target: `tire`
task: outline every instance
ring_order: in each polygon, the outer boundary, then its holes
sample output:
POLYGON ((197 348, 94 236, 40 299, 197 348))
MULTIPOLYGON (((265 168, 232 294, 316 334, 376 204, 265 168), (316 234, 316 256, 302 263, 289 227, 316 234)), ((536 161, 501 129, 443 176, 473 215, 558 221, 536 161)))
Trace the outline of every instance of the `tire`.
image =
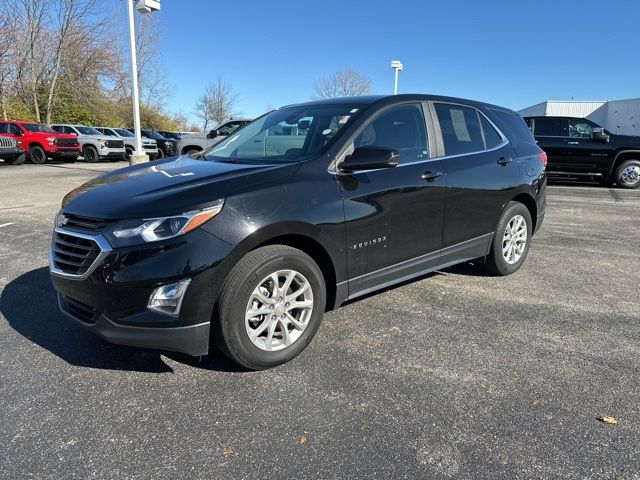
POLYGON ((87 146, 83 148, 83 155, 85 162, 90 163, 94 163, 99 162, 100 159, 97 151, 95 147, 91 146, 87 146))
POLYGON ((319 327, 326 305, 326 289, 323 275, 317 264, 305 253, 292 247, 281 245, 270 245, 251 251, 238 262, 225 281, 217 306, 217 317, 214 321, 213 338, 219 349, 233 361, 249 369, 258 370, 274 367, 292 360, 309 344, 319 327), (274 293, 273 283, 270 276, 278 271, 278 286, 283 288, 291 275, 289 293, 304 291, 295 297, 274 293), (263 313, 249 320, 245 318, 250 309, 263 313), (258 334, 251 339, 249 335, 250 327, 258 334), (256 295, 257 291, 266 302, 261 302, 256 295), (293 307, 294 302, 299 305, 303 308, 293 307), (297 326, 289 318, 296 320, 297 326))
POLYGON ((640 187, 640 160, 635 160, 627 160, 623 162, 617 167, 614 179, 617 185, 623 188, 634 189, 640 187))
POLYGON ((34 164, 42 164, 46 163, 47 159, 47 155, 42 147, 35 145, 29 148, 29 157, 30 161, 34 164))
POLYGON ((165 157, 165 154, 163 150, 159 148, 157 150, 157 154, 156 159, 161 159, 165 157))
POLYGON ((533 229, 531 215, 527 207, 521 203, 511 201, 506 207, 501 215, 494 233, 490 252, 485 261, 486 268, 495 275, 503 276, 512 274, 518 270, 524 262, 529 251, 533 229), (514 238, 511 234, 512 227, 518 233, 514 238), (516 239, 525 240, 523 244, 516 239), (523 221, 525 226, 522 230, 523 221))
POLYGON ((129 161, 131 156, 134 152, 134 149, 130 147, 126 147, 125 150, 125 155, 124 160, 129 161))

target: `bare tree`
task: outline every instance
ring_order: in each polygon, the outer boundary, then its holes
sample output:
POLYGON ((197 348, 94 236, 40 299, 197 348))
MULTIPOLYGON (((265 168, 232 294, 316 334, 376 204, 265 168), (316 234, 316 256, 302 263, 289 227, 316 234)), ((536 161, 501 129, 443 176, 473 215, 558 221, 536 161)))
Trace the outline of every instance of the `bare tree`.
POLYGON ((4 1, 0 6, 0 99, 0 107, 3 120, 7 120, 7 98, 10 85, 15 76, 16 71, 15 64, 15 51, 13 39, 15 38, 14 26, 9 13, 5 8, 4 1))
POLYGON ((315 83, 314 90, 313 99, 318 99, 353 96, 366 95, 370 93, 371 89, 371 79, 358 73, 354 70, 350 69, 345 69, 336 72, 328 77, 320 79, 315 83))
POLYGON ((230 117, 234 115, 234 108, 238 100, 238 95, 234 94, 230 86, 219 74, 215 82, 211 82, 206 86, 204 94, 197 101, 195 113, 203 122, 203 129, 207 130, 211 123, 220 124, 230 117))

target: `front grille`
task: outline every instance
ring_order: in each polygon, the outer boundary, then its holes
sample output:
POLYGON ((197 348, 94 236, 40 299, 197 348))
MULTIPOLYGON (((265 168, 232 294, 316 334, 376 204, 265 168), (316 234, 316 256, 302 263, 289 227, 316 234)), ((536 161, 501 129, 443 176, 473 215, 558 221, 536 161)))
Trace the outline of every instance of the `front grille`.
POLYGON ((1 136, 0 137, 0 148, 15 148, 16 146, 16 140, 12 138, 1 136))
POLYGON ((105 143, 105 147, 110 148, 124 148, 124 141, 122 140, 106 140, 105 143))
POLYGON ((66 222, 62 225, 66 228, 70 228, 76 230, 94 232, 100 232, 107 228, 112 222, 108 220, 99 219, 66 213, 64 215, 66 222))
POLYGON ((176 143, 168 141, 166 143, 165 141, 166 156, 174 156, 177 150, 177 146, 176 143))
POLYGON ((149 150, 153 150, 153 151, 157 150, 157 145, 153 144, 144 144, 143 147, 144 149, 149 150))
POLYGON ((61 306, 65 312, 77 319, 85 323, 92 324, 97 320, 98 312, 90 306, 69 297, 62 296, 61 301, 61 306))
POLYGON ((57 138, 55 143, 57 146, 66 147, 74 147, 78 146, 78 143, 77 139, 67 138, 57 138))
POLYGON ((88 271, 98 256, 101 250, 96 242, 92 240, 78 237, 66 233, 54 232, 51 249, 53 266, 64 273, 72 275, 82 275, 88 271))

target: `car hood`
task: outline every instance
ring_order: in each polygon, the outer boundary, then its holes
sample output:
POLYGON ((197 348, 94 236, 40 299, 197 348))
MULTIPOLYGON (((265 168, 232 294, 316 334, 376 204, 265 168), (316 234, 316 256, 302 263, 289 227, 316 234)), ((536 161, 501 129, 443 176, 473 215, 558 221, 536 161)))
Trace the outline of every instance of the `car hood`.
POLYGON ((55 132, 29 132, 30 137, 31 136, 36 136, 45 138, 48 137, 53 137, 63 139, 73 139, 77 140, 77 136, 70 134, 61 133, 55 132))
POLYGON ((204 207, 219 199, 239 191, 254 188, 258 184, 293 174, 300 164, 274 165, 255 165, 227 163, 199 160, 186 156, 181 156, 123 168, 98 177, 69 192, 63 200, 63 208, 66 213, 104 219, 145 218, 178 214, 204 207))

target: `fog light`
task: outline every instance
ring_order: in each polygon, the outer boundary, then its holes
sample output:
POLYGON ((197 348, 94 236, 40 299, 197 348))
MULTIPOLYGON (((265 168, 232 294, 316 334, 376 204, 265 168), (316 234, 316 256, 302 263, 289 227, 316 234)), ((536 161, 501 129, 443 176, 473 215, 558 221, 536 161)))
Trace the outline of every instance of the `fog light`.
POLYGON ((162 314, 173 316, 178 316, 180 311, 181 305, 188 286, 189 286, 191 279, 186 279, 179 282, 162 286, 155 289, 151 295, 147 306, 148 309, 162 314))

